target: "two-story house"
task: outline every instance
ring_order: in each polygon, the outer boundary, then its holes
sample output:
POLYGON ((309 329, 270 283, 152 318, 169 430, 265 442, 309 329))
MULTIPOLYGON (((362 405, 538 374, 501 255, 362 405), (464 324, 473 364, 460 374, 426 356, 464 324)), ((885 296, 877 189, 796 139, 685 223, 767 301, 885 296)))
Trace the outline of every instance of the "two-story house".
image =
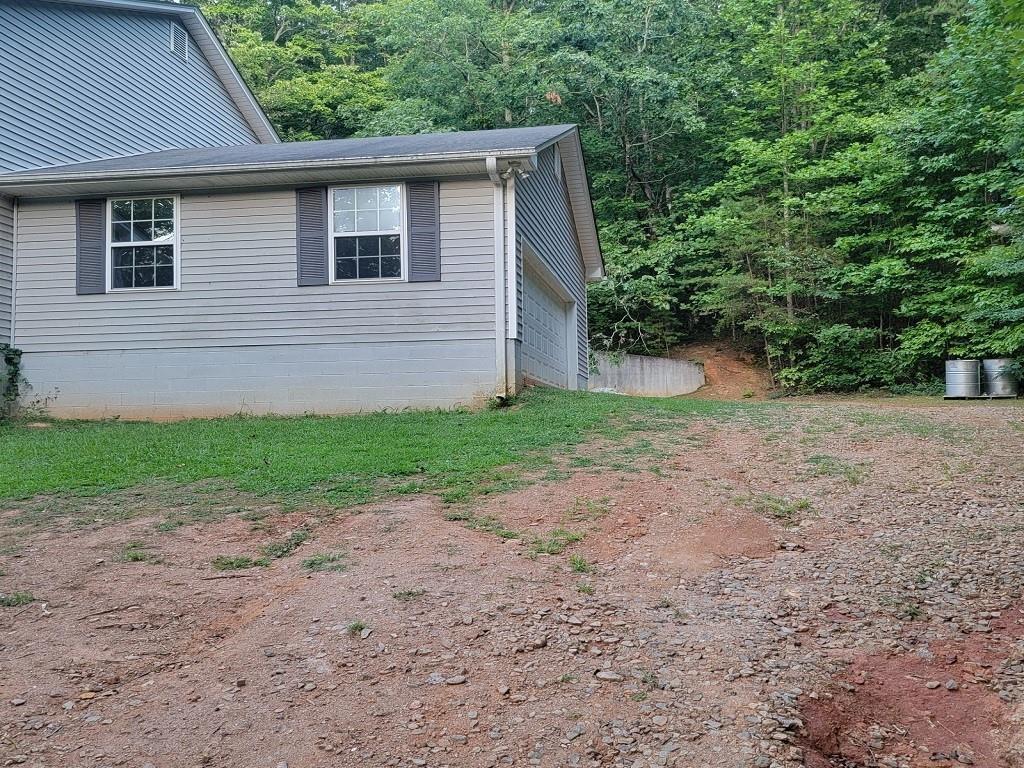
POLYGON ((568 388, 587 386, 586 281, 601 278, 603 268, 577 129, 570 125, 416 136, 282 143, 198 9, 152 0, 0 0, 0 290, 0 340, 23 350, 23 371, 33 397, 58 416, 173 417, 248 412, 336 412, 393 407, 444 407, 511 393, 527 381, 568 388))

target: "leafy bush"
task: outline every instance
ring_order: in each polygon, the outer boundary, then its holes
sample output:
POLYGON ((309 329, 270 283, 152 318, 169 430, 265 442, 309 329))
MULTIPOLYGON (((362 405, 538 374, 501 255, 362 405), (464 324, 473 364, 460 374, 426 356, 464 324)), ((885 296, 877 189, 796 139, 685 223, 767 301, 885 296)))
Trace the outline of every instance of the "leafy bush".
POLYGON ((818 330, 797 363, 781 370, 778 375, 779 382, 784 387, 800 391, 852 391, 875 387, 884 387, 892 383, 894 367, 893 352, 877 349, 877 332, 873 329, 855 328, 845 324, 837 324, 818 330))

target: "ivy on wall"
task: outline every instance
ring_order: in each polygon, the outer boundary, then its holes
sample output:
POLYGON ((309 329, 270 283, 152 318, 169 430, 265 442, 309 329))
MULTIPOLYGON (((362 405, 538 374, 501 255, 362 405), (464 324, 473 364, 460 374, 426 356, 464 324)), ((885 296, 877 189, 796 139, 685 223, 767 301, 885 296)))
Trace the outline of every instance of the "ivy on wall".
POLYGON ((22 351, 8 344, 0 344, 0 421, 9 419, 20 393, 20 386, 22 382, 21 363, 22 351))

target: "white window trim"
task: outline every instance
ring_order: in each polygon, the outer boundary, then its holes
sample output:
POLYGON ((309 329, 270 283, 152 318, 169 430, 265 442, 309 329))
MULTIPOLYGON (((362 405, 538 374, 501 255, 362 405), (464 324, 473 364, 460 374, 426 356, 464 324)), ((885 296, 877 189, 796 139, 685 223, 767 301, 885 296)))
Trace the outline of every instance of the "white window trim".
POLYGON ((329 186, 327 192, 328 198, 327 222, 329 245, 329 284, 334 285, 349 285, 408 282, 409 271, 408 254, 408 234, 407 189, 405 184, 382 181, 329 186), (398 186, 400 190, 400 227, 398 232, 400 239, 401 276, 396 278, 371 278, 337 279, 336 274, 336 237, 381 236, 395 235, 394 230, 380 231, 364 231, 348 233, 335 233, 334 228, 334 191, 340 189, 353 189, 363 187, 381 187, 384 186, 398 186))
POLYGON ((180 269, 181 259, 180 236, 180 195, 173 194, 163 195, 140 195, 136 196, 128 195, 108 198, 106 202, 105 231, 106 250, 105 267, 105 287, 107 293, 125 293, 129 294, 176 291, 180 290, 180 269), (112 211, 113 203, 117 201, 130 200, 152 200, 169 198, 174 199, 174 240, 158 244, 171 244, 174 248, 174 286, 119 288, 113 288, 112 283, 112 247, 130 247, 138 244, 132 243, 113 243, 112 238, 113 220, 112 211))

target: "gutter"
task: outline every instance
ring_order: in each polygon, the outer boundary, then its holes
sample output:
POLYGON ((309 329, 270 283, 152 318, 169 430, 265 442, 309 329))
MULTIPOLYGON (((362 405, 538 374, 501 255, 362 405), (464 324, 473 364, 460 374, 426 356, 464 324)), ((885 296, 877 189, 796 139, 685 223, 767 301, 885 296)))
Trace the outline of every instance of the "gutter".
POLYGON ((38 173, 24 172, 4 176, 0 174, 0 188, 9 185, 24 186, 95 181, 116 182, 143 179, 156 181, 165 178, 176 178, 216 174, 269 173, 279 171, 365 167, 392 165, 405 165, 418 163, 512 159, 526 160, 528 165, 534 153, 531 148, 504 150, 485 156, 478 152, 469 153, 461 152, 379 156, 372 155, 348 158, 308 159, 290 161, 252 162, 181 167, 157 167, 122 170, 115 169, 90 171, 51 173, 38 173))

